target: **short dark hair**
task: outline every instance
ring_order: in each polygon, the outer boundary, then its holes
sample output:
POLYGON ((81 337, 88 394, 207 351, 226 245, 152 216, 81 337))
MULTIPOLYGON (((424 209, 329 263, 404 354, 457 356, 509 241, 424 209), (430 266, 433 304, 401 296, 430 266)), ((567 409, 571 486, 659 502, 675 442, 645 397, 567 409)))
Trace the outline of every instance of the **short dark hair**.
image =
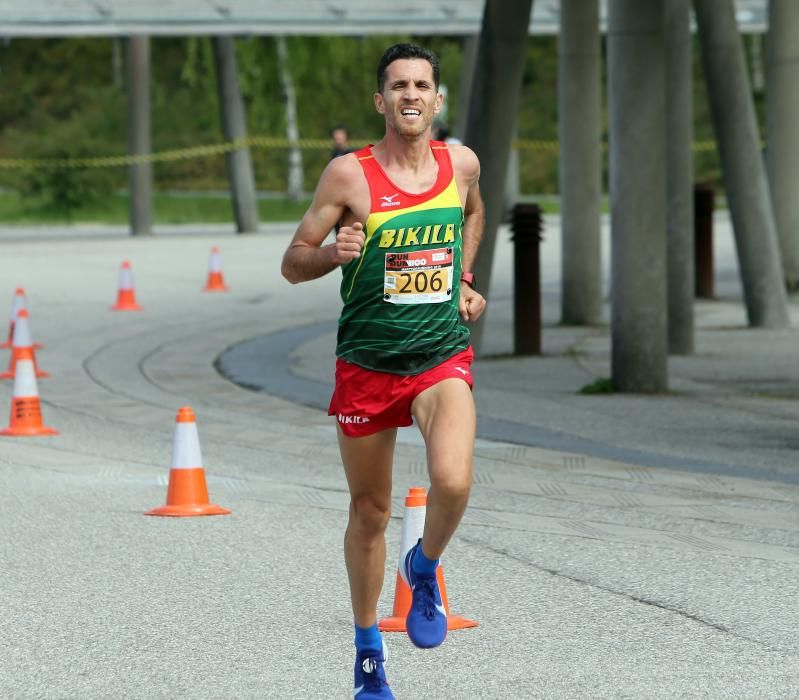
POLYGON ((390 47, 385 51, 378 64, 377 71, 377 86, 378 92, 382 92, 384 86, 386 69, 393 61, 404 59, 422 59, 428 61, 432 68, 435 87, 438 89, 440 78, 440 65, 438 57, 431 50, 413 44, 405 43, 399 43, 390 47))

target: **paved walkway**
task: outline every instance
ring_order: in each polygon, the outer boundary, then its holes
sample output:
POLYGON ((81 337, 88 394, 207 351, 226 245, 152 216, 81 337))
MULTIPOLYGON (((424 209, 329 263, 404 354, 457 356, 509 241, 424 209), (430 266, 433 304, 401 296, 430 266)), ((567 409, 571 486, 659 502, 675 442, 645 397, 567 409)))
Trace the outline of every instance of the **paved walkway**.
MULTIPOLYGON (((337 276, 293 287, 279 277, 279 262, 291 230, 272 225, 260 236, 235 237, 227 228, 171 229, 151 239, 131 240, 120 229, 0 230, 0 275, 10 301, 14 287, 25 285, 40 365, 54 376, 39 381, 46 422, 62 432, 56 438, 0 439, 0 592, 0 697, 311 698, 350 697, 352 623, 340 546, 348 502, 330 419, 320 409, 330 390, 337 276), (164 503, 175 411, 187 403, 196 410, 211 499, 233 511, 231 516, 175 520, 143 517, 144 510, 164 503), (118 265, 131 259, 142 314, 112 313, 118 265), (210 245, 220 244, 230 294, 202 294, 210 245), (244 389, 219 374, 219 369, 267 392, 244 389)), ((510 247, 504 232, 499 240, 486 336, 487 355, 475 367, 480 425, 472 503, 444 562, 452 610, 478 620, 480 628, 452 633, 440 650, 418 651, 402 635, 388 635, 389 677, 398 698, 788 698, 799 690, 797 628, 799 624, 799 472, 796 423, 799 411, 798 302, 792 302, 794 329, 778 332, 747 329, 736 276, 729 224, 717 221, 718 300, 697 303, 698 352, 670 362, 670 395, 654 397, 580 395, 579 388, 609 374, 609 331, 557 326, 558 220, 549 220, 544 247, 544 357, 511 357, 510 247)), ((423 445, 412 429, 402 431, 395 466, 395 516, 389 529, 389 559, 381 614, 391 611, 404 493, 426 481, 423 445)), ((10 403, 11 383, 0 383, 0 403, 10 403)))

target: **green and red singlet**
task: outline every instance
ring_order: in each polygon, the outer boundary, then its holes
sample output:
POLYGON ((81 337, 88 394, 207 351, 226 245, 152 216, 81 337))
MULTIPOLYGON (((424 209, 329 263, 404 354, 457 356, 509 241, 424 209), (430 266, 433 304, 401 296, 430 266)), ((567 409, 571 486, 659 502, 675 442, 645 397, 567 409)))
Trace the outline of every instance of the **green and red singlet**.
POLYGON ((368 369, 399 374, 417 374, 439 364, 469 346, 469 330, 462 324, 458 312, 462 258, 462 229, 464 218, 447 144, 431 140, 430 146, 439 168, 437 180, 429 191, 418 194, 406 193, 391 182, 368 146, 356 152, 368 182, 371 196, 370 213, 365 224, 365 243, 360 257, 343 266, 341 293, 344 304, 339 322, 337 357, 368 369))

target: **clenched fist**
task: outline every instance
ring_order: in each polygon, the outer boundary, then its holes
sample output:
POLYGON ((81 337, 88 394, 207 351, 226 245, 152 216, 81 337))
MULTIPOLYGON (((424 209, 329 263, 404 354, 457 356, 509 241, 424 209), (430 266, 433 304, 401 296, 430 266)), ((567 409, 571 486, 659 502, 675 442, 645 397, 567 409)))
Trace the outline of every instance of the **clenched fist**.
POLYGON ((484 297, 465 282, 461 282, 461 291, 459 301, 459 312, 464 321, 476 321, 482 314, 486 306, 486 301, 484 297))
POLYGON ((365 235, 363 230, 363 226, 360 222, 356 222, 349 226, 342 226, 337 233, 335 243, 331 245, 333 262, 337 264, 345 264, 359 257, 365 242, 365 235))

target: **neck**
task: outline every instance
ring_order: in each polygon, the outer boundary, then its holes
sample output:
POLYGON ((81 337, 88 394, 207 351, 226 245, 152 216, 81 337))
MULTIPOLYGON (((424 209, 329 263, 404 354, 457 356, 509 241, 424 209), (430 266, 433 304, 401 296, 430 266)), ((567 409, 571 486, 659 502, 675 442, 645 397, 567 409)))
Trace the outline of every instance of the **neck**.
POLYGON ((401 166, 405 169, 416 171, 421 171, 434 159, 429 146, 431 135, 430 128, 418 136, 408 138, 392 130, 387 130, 384 138, 373 147, 373 151, 384 164, 401 166))

